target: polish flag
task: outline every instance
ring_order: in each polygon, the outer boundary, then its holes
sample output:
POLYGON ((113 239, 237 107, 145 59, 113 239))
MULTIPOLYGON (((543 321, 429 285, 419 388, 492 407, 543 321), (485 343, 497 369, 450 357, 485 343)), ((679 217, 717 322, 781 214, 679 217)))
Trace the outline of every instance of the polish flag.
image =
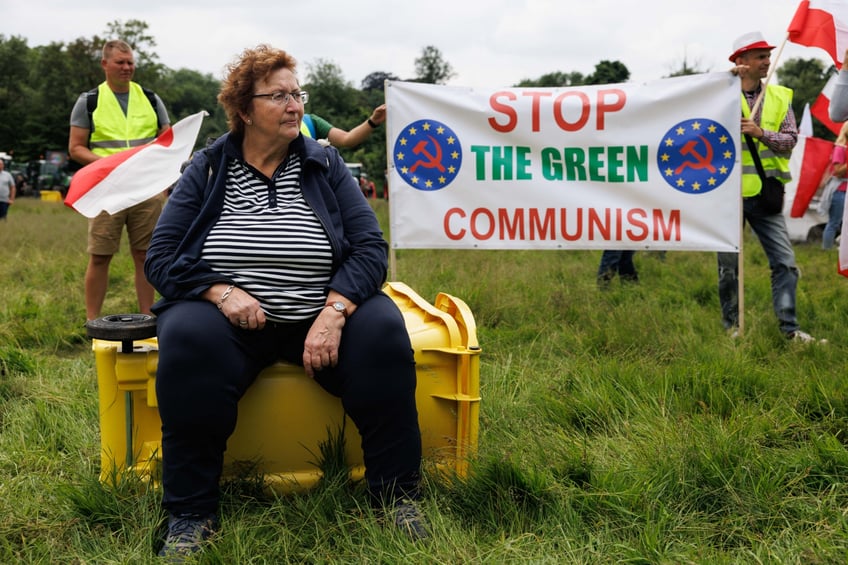
POLYGON ((832 97, 838 75, 834 73, 828 81, 822 91, 813 104, 810 109, 812 115, 816 118, 832 132, 838 136, 841 129, 841 124, 832 121, 829 116, 829 111, 830 101, 832 97))
POLYGON ((792 153, 793 157, 797 154, 801 156, 797 174, 793 171, 793 177, 798 179, 790 216, 794 218, 802 217, 806 211, 811 200, 819 188, 822 179, 829 165, 834 143, 827 140, 814 137, 799 138, 799 141, 792 153))
POLYGON ((789 41, 810 47, 818 47, 829 53, 837 68, 841 68, 842 63, 841 59, 848 45, 848 0, 802 0, 799 5, 787 31, 789 41))
POLYGON ((92 162, 75 173, 72 178, 64 203, 89 218, 95 217, 102 211, 112 214, 144 201, 164 191, 179 178, 181 166, 190 156, 200 130, 205 110, 183 119, 164 132, 151 143, 114 154, 92 162))
POLYGON ((832 142, 819 138, 813 137, 809 105, 805 107, 799 126, 798 142, 792 152, 789 165, 793 181, 787 184, 787 200, 790 196, 790 191, 794 187, 790 217, 797 218, 802 217, 806 211, 821 182, 823 176, 829 165, 833 146, 832 142))

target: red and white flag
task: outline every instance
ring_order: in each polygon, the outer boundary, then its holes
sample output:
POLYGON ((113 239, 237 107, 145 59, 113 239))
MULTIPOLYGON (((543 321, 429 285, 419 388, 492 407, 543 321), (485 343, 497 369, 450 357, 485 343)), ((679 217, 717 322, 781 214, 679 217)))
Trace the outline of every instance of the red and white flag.
POLYGON ((819 47, 829 54, 838 68, 841 68, 843 55, 848 45, 848 0, 802 0, 799 5, 788 29, 788 40, 794 43, 811 47, 819 47))
POLYGON ((790 214, 792 218, 802 217, 806 211, 811 200, 817 191, 829 166, 834 144, 830 141, 814 137, 799 138, 799 141, 792 153, 793 156, 797 155, 801 156, 798 173, 793 172, 793 177, 798 179, 797 186, 790 214))
POLYGON ((838 75, 834 73, 828 81, 822 91, 813 104, 810 109, 812 115, 816 118, 833 133, 838 136, 841 128, 841 124, 831 120, 829 116, 829 111, 830 101, 832 97, 838 75))
POLYGON ((790 217, 798 218, 804 215, 812 198, 816 193, 830 162, 833 146, 831 141, 813 137, 809 106, 805 106, 804 112, 800 121, 798 141, 791 154, 789 166, 793 181, 787 184, 787 199, 792 198, 790 217), (794 191, 794 195, 789 194, 794 191))
POLYGON ((206 111, 202 111, 181 120, 150 143, 97 160, 85 166, 73 175, 64 203, 89 218, 95 217, 102 211, 112 214, 144 201, 165 190, 179 178, 181 166, 189 157, 197 138, 206 111))

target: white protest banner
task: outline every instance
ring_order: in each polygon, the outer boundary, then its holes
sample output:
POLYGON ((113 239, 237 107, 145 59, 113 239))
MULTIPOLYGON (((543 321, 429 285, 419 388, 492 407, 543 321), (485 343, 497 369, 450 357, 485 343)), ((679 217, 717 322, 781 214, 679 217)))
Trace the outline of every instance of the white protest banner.
POLYGON ((479 89, 390 81, 386 85, 391 240, 393 248, 516 249, 640 249, 738 251, 740 240, 740 87, 738 78, 727 72, 664 79, 652 82, 572 87, 479 89))

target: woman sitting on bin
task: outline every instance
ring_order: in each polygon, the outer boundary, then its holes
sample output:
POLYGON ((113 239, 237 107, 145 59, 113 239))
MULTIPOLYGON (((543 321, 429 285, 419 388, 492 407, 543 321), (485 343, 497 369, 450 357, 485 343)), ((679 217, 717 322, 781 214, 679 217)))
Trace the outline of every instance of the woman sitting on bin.
MULTIPOLYGON (((219 480, 227 441, 236 427, 237 403, 261 370, 279 360, 302 364, 307 375, 340 400, 361 435, 368 493, 378 508, 387 510, 393 523, 415 539, 427 536, 426 524, 413 501, 418 497, 421 443, 415 399, 416 375, 411 344, 399 308, 380 290, 387 272, 387 247, 375 215, 337 152, 299 134, 307 95, 300 88, 291 54, 262 44, 244 51, 229 67, 218 98, 228 117, 229 132, 196 154, 178 182, 153 234, 145 266, 146 276, 163 297, 156 305, 159 351, 156 390, 162 423, 163 506, 169 514, 169 529, 162 555, 194 553, 218 528, 219 480)), ((297 434, 297 430, 281 429, 279 434, 297 434)))

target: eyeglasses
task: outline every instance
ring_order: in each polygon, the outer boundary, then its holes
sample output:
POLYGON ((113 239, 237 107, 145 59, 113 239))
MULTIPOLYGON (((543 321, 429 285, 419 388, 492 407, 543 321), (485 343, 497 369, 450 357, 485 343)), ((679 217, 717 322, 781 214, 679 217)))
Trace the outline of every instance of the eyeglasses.
POLYGON ((292 92, 285 92, 279 91, 273 93, 257 94, 253 95, 252 98, 263 97, 268 97, 274 103, 280 105, 287 105, 293 98, 296 102, 305 104, 308 100, 308 94, 306 91, 292 92))

